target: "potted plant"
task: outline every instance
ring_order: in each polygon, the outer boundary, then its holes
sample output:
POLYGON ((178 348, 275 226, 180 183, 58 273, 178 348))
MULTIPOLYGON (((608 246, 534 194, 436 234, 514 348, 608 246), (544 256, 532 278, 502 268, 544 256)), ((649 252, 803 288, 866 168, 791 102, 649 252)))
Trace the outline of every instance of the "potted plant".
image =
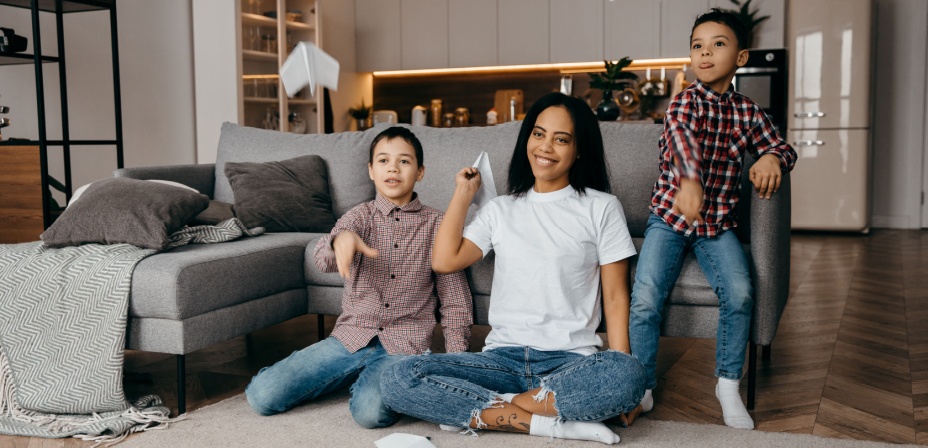
POLYGON ((613 92, 617 90, 622 90, 630 86, 632 82, 638 79, 638 75, 628 71, 623 71, 623 69, 629 66, 633 61, 630 57, 625 57, 616 62, 604 61, 605 68, 605 72, 601 73, 589 73, 591 79, 590 87, 604 91, 603 92, 602 100, 596 108, 597 117, 602 121, 614 121, 620 116, 620 109, 613 97, 613 92))
POLYGON ((752 0, 746 0, 742 5, 739 0, 729 0, 739 8, 737 9, 723 9, 723 11, 729 12, 737 16, 744 24, 747 29, 747 42, 744 43, 746 48, 752 48, 754 29, 761 23, 770 18, 769 14, 766 16, 756 17, 759 9, 750 10, 750 5, 752 0))
POLYGON ((357 127, 359 131, 367 129, 371 126, 371 121, 372 107, 366 106, 363 97, 359 106, 349 108, 348 112, 350 116, 356 120, 357 127))

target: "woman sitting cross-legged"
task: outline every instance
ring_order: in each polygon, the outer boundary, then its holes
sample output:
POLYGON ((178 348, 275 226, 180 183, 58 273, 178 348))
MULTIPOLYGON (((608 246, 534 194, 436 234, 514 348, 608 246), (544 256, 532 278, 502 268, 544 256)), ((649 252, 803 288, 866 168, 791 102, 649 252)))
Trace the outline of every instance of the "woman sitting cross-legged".
POLYGON ((583 101, 554 92, 541 98, 530 108, 523 122, 509 167, 509 195, 497 197, 478 211, 472 223, 464 227, 465 215, 482 179, 475 168, 464 168, 455 176, 456 188, 435 239, 432 262, 435 272, 455 272, 474 264, 493 249, 496 255, 489 313, 490 331, 483 352, 440 354, 410 357, 383 371, 381 389, 387 406, 398 412, 441 424, 443 429, 482 429, 528 433, 533 435, 616 443, 620 438, 601 422, 616 415, 629 425, 641 409, 637 406, 644 392, 644 369, 638 360, 629 355, 629 303, 628 258, 635 254, 620 202, 610 192, 602 138, 596 117, 583 101), (595 332, 604 313, 610 350, 598 351, 603 342, 595 332))

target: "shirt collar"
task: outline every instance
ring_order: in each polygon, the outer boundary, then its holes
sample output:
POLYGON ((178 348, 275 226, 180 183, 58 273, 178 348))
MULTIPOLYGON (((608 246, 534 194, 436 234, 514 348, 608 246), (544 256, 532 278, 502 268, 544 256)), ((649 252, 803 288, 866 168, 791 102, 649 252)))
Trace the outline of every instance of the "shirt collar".
POLYGON ((378 193, 375 198, 374 203, 374 207, 384 215, 388 215, 392 211, 397 210, 401 210, 405 212, 411 212, 421 210, 422 205, 418 198, 418 194, 413 191, 413 196, 410 202, 401 207, 398 207, 387 199, 378 193))
POLYGON ((725 101, 731 98, 734 89, 730 83, 728 88, 725 92, 721 93, 716 92, 707 85, 701 81, 697 80, 694 84, 694 89, 709 100, 714 100, 725 101))

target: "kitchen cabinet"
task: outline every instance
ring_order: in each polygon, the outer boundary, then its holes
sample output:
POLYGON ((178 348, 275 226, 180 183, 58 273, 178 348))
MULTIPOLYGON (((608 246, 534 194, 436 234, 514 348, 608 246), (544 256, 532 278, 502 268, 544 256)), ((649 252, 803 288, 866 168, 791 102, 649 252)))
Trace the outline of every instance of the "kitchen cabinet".
POLYGON ((562 63, 569 62, 582 62, 603 60, 604 31, 603 11, 604 5, 603 0, 550 0, 550 17, 549 24, 550 46, 550 62, 562 63))
POLYGON ((449 67, 469 67, 496 66, 498 62, 498 55, 497 0, 449 0, 448 7, 448 45, 449 67))
POLYGON ((832 130, 789 130, 787 139, 799 156, 791 175, 792 203, 792 228, 820 230, 837 229, 847 231, 865 231, 869 225, 869 181, 869 131, 865 129, 836 129, 832 130))
POLYGON ((843 1, 805 0, 798 4, 791 4, 789 15, 790 56, 789 111, 789 129, 832 128, 869 128, 870 114, 870 70, 872 58, 870 48, 872 29, 872 3, 868 0, 843 1))
POLYGON ((498 0, 498 50, 499 65, 544 64, 550 62, 549 54, 549 0, 498 0))
POLYGON ((604 35, 604 59, 611 60, 618 60, 627 56, 633 59, 645 59, 658 58, 661 53, 661 0, 616 0, 605 2, 604 9, 605 26, 604 35))
MULTIPOLYGON (((358 72, 367 72, 381 70, 398 70, 402 69, 401 48, 401 11, 400 0, 355 0, 356 52, 356 64, 358 72)), ((413 28, 413 22, 406 25, 413 28)))
POLYGON ((408 25, 401 27, 401 56, 403 69, 419 69, 448 67, 448 0, 401 0, 401 23, 408 25))
POLYGON ((693 24, 697 16, 709 10, 709 0, 661 0, 661 44, 660 57, 664 58, 683 57, 689 57, 689 41, 693 24))

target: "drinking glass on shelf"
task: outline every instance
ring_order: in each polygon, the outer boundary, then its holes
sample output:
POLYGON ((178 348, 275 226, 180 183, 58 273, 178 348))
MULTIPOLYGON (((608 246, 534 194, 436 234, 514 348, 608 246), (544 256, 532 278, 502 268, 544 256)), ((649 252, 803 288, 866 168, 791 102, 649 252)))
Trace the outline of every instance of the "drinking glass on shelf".
POLYGON ((261 5, 261 1, 259 0, 248 0, 248 12, 252 14, 260 14, 261 5))
POLYGON ((243 96, 246 98, 255 97, 255 87, 251 79, 243 78, 243 96))
POLYGON ((268 53, 277 53, 277 39, 275 35, 271 34, 266 34, 262 36, 263 47, 262 50, 268 53))
POLYGON ((247 49, 252 51, 256 51, 260 49, 261 28, 258 26, 249 26, 247 31, 249 44, 247 49))

